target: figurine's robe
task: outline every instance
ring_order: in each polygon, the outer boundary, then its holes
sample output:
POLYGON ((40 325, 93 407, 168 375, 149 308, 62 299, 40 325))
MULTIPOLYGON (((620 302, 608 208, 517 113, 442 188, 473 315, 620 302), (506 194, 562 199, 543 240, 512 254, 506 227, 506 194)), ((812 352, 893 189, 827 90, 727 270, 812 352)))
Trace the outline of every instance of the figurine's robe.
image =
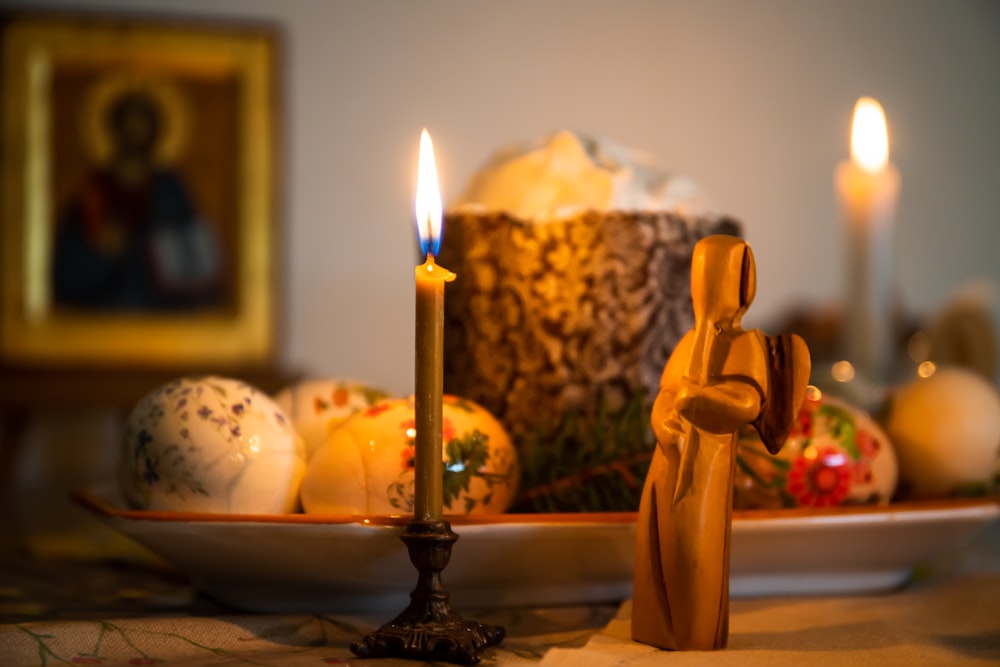
POLYGON ((687 372, 697 342, 696 330, 692 330, 681 340, 665 367, 651 420, 658 444, 649 469, 639 511, 632 630, 634 640, 663 648, 707 650, 725 647, 728 636, 728 610, 731 513, 736 455, 736 433, 741 425, 753 423, 773 452, 780 447, 786 435, 791 412, 802 402, 794 383, 801 383, 801 372, 793 373, 791 366, 804 364, 808 376, 808 353, 802 341, 794 337, 768 337, 756 330, 744 331, 737 328, 719 333, 713 341, 713 355, 703 363, 717 362, 719 368, 704 368, 702 383, 692 382, 687 372))

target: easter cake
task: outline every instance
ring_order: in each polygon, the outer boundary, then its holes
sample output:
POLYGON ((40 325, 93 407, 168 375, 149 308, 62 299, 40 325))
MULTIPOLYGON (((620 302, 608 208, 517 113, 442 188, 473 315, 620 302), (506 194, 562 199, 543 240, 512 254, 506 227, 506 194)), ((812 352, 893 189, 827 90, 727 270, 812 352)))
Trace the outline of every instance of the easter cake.
POLYGON ((641 154, 611 142, 576 132, 559 131, 538 143, 499 150, 474 176, 446 213, 440 263, 458 274, 445 299, 445 390, 474 400, 493 413, 510 432, 525 463, 520 510, 635 509, 649 455, 648 413, 664 363, 676 343, 693 322, 689 290, 690 255, 697 240, 712 233, 740 233, 734 219, 712 213, 702 192, 689 180, 668 175, 641 154))

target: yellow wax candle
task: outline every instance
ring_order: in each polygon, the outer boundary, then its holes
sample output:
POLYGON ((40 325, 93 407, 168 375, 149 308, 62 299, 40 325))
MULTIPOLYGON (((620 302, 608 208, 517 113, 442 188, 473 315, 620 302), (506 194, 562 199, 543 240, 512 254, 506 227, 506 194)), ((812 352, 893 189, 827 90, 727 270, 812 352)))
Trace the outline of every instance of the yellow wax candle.
POLYGON ((884 112, 878 102, 870 98, 860 98, 856 104, 852 126, 851 150, 852 158, 838 165, 835 175, 835 184, 844 214, 847 219, 848 253, 845 356, 868 381, 881 385, 891 381, 894 344, 893 228, 900 183, 899 172, 889 159, 888 136, 884 112))
POLYGON ((434 521, 441 519, 443 496, 442 405, 443 383, 443 337, 444 283, 455 279, 455 274, 437 265, 432 255, 427 255, 427 261, 416 268, 416 298, 415 439, 415 491, 414 514, 417 520, 434 521))
POLYGON ((425 129, 421 136, 415 212, 421 248, 427 260, 415 269, 416 287, 415 370, 415 462, 414 519, 422 521, 438 521, 442 519, 443 491, 442 410, 443 380, 443 342, 444 284, 455 279, 455 274, 436 264, 433 259, 440 245, 442 221, 442 207, 432 143, 429 135, 425 129))

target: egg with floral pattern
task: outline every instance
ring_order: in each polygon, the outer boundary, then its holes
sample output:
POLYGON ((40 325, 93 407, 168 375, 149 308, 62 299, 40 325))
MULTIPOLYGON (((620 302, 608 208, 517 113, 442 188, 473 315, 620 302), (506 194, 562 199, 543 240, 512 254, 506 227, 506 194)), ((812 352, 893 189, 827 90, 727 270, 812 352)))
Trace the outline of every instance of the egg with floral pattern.
POLYGON ((387 392, 355 381, 332 379, 311 379, 296 383, 284 389, 275 396, 275 401, 291 420, 293 426, 302 438, 305 446, 308 460, 325 442, 329 433, 359 411, 369 408, 388 396, 387 392))
POLYGON ((142 399, 130 413, 125 426, 119 460, 119 484, 126 499, 133 507, 152 510, 258 514, 297 512, 299 490, 306 466, 304 445, 285 414, 269 396, 242 381, 222 377, 208 376, 177 379, 158 388, 142 399))
POLYGON ((888 502, 896 489, 898 470, 896 456, 889 440, 879 426, 864 412, 811 389, 793 429, 778 455, 770 455, 754 430, 746 429, 740 433, 737 449, 737 467, 734 492, 734 507, 738 509, 797 507, 823 507, 888 502))
MULTIPOLYGON (((404 515, 414 511, 415 425, 413 399, 387 399, 355 415, 331 432, 326 442, 310 460, 301 491, 302 505, 306 513, 404 515)), ((506 431, 488 411, 469 400, 445 395, 442 409, 443 505, 445 514, 484 514, 505 512, 513 500, 518 480, 518 462, 516 452, 506 431)))

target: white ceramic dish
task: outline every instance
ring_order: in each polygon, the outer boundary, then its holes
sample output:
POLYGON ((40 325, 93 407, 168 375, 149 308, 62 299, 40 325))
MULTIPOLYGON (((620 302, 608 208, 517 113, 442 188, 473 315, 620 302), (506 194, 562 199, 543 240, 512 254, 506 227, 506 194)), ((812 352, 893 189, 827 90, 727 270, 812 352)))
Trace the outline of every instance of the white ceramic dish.
MULTIPOLYGON (((266 612, 371 612, 403 609, 416 574, 399 539, 406 518, 303 515, 232 515, 124 510, 107 494, 87 491, 77 498, 118 530, 188 573, 198 587, 223 602, 241 609, 266 612)), ((734 597, 883 591, 905 584, 915 566, 948 549, 954 549, 1000 515, 996 500, 904 503, 886 508, 865 507, 807 512, 799 510, 734 513, 730 591, 734 597)), ((443 578, 457 608, 575 604, 626 599, 631 593, 635 514, 504 515, 451 518, 453 528, 460 536, 443 578)))

